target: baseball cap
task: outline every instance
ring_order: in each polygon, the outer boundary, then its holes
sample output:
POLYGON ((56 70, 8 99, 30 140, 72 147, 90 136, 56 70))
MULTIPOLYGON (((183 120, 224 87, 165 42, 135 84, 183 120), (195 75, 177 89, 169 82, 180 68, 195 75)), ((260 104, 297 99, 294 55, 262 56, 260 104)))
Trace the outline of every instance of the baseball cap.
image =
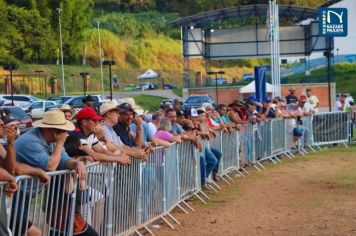
POLYGON ((248 97, 249 102, 250 101, 258 102, 257 101, 257 100, 256 96, 252 96, 254 95, 248 97))
POLYGON ((267 96, 265 98, 264 96, 263 102, 267 103, 271 102, 270 98, 267 96))
POLYGON ((132 109, 132 107, 129 103, 125 102, 120 104, 116 107, 122 111, 127 112, 131 111, 131 112, 135 111, 132 109))
POLYGON ((191 117, 197 117, 198 115, 198 111, 196 109, 192 108, 190 113, 191 117))
POLYGON ((177 117, 181 117, 185 115, 185 114, 182 110, 178 110, 177 112, 176 110, 177 117))
POLYGON ((76 117, 77 120, 90 119, 97 121, 99 121, 103 119, 102 117, 98 116, 94 109, 91 107, 83 107, 78 113, 76 117))
POLYGON ((300 95, 299 101, 304 102, 306 102, 306 96, 302 95, 301 97, 300 95))

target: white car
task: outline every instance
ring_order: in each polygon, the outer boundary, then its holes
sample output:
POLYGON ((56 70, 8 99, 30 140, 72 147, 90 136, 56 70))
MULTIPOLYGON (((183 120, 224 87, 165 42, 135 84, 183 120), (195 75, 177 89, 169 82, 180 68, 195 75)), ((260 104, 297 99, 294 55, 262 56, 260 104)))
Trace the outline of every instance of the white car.
MULTIPOLYGON (((13 96, 14 106, 19 107, 25 110, 26 108, 27 107, 34 102, 38 101, 42 101, 41 100, 31 95, 26 95, 14 94, 13 96)), ((3 100, 5 105, 11 105, 12 103, 12 98, 11 94, 1 94, 0 96, 0 100, 3 100)))

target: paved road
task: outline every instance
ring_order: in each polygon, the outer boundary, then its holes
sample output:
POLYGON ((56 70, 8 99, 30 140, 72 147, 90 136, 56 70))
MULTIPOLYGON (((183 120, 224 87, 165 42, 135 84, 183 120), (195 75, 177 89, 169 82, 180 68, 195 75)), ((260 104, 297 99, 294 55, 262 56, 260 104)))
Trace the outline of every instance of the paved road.
POLYGON ((180 101, 182 101, 182 97, 180 97, 173 93, 172 90, 150 90, 148 91, 136 91, 119 93, 115 94, 114 92, 113 97, 113 98, 117 98, 134 97, 142 94, 146 95, 149 95, 163 97, 173 99, 177 99, 180 101))

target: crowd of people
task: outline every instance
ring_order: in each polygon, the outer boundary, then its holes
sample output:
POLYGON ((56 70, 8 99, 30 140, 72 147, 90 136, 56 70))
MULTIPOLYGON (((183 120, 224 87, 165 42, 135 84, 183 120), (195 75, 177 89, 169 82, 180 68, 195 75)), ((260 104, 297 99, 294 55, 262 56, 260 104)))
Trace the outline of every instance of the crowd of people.
MULTIPOLYGON (((210 103, 205 103, 200 107, 187 110, 182 110, 180 102, 176 100, 162 105, 151 115, 141 107, 135 104, 134 100, 129 98, 117 101, 103 103, 98 109, 93 107, 93 103, 86 100, 83 108, 78 112, 68 106, 63 106, 55 110, 45 112, 43 118, 33 122, 33 129, 19 136, 17 132, 17 121, 0 121, 0 138, 6 137, 6 141, 0 147, 0 180, 8 183, 5 188, 6 194, 10 197, 18 190, 15 175, 29 175, 37 178, 46 186, 50 180, 47 172, 59 170, 75 170, 78 175, 81 190, 86 189, 85 182, 87 176, 86 163, 93 162, 110 162, 125 166, 130 165, 133 159, 144 162, 148 160, 155 147, 162 146, 167 148, 176 143, 180 143, 184 141, 191 142, 200 152, 201 183, 204 189, 207 177, 211 175, 214 181, 222 181, 217 171, 222 154, 218 149, 202 146, 202 140, 213 140, 220 131, 228 134, 236 130, 240 130, 244 124, 261 122, 276 118, 292 118, 297 120, 301 117, 311 115, 318 111, 319 101, 309 88, 306 94, 297 98, 292 88, 288 96, 275 98, 265 97, 262 102, 257 101, 256 97, 252 96, 245 100, 236 100, 228 104, 219 104, 215 109, 210 103)), ((24 218, 22 228, 16 228, 21 234, 34 235, 41 235, 40 227, 33 224, 24 218)), ((82 224, 74 229, 76 235, 99 235, 82 217, 82 224)), ((303 130, 298 128, 292 132, 295 137, 303 136, 303 130)), ((341 98, 338 110, 346 110, 341 98)), ((4 227, 0 227, 0 235, 6 235, 4 227)), ((20 220, 12 218, 10 224, 15 224, 20 220)), ((26 217, 27 205, 21 217, 26 217)))

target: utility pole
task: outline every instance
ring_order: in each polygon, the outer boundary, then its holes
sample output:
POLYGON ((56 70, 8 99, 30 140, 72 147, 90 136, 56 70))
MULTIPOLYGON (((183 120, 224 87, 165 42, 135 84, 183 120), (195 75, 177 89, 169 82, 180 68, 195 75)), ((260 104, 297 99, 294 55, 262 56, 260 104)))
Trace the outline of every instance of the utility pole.
POLYGON ((62 9, 60 8, 56 8, 56 9, 58 12, 59 28, 60 43, 61 57, 61 63, 62 79, 63 94, 65 97, 66 93, 65 87, 64 74, 64 69, 63 52, 63 45, 62 40, 61 23, 61 17, 60 17, 62 9))

